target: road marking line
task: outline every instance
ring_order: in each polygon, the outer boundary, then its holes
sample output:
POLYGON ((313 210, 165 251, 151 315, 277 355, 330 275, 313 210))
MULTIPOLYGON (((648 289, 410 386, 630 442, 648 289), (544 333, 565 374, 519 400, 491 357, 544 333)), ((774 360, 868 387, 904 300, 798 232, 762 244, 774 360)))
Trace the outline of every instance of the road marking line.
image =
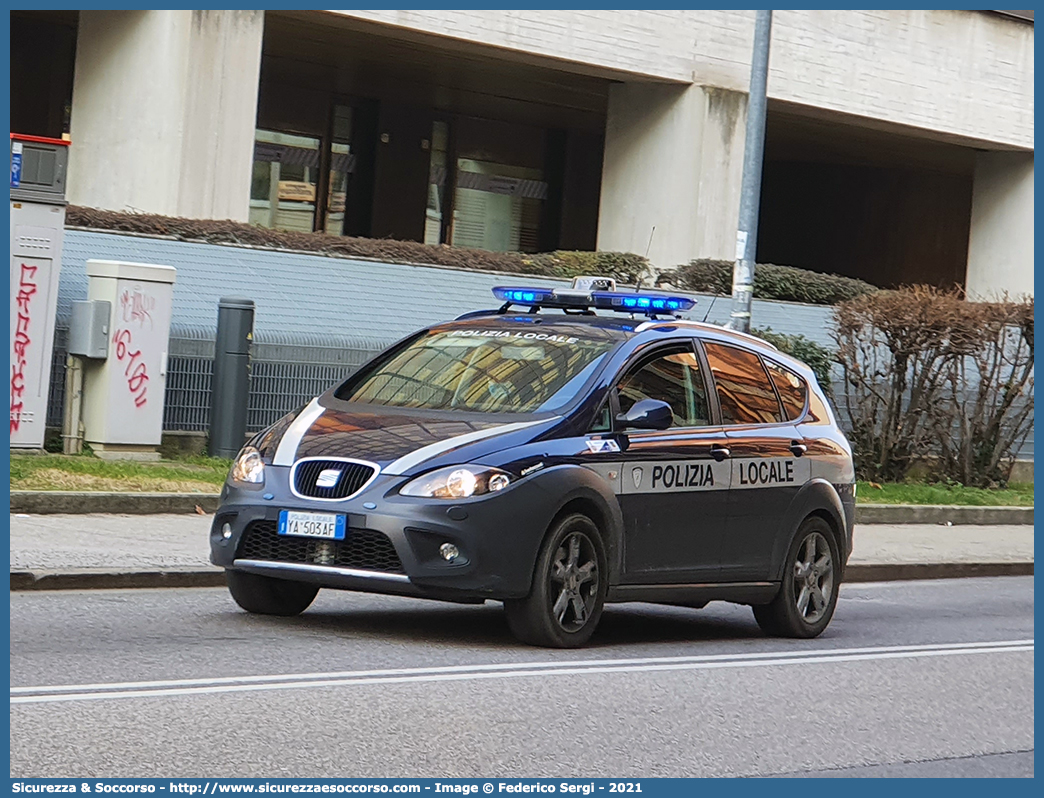
POLYGON ((397 669, 319 674, 219 678, 211 679, 11 688, 11 703, 44 703, 158 696, 162 697, 339 686, 516 678, 546 675, 575 675, 609 673, 700 670, 860 661, 1034 651, 1033 640, 987 643, 886 647, 858 649, 817 650, 813 652, 765 652, 757 654, 710 655, 703 657, 650 658, 646 659, 495 664, 421 669, 397 669))
POLYGON ((379 676, 420 675, 435 673, 477 672, 511 670, 554 669, 575 666, 606 666, 708 662, 757 659, 800 658, 823 655, 830 655, 962 649, 988 647, 1033 645, 1033 639, 963 643, 928 644, 792 651, 773 651, 708 655, 688 655, 638 658, 463 664, 448 666, 348 671, 291 673, 264 675, 145 681, 76 684, 10 688, 11 695, 33 693, 134 689, 272 682, 379 676))

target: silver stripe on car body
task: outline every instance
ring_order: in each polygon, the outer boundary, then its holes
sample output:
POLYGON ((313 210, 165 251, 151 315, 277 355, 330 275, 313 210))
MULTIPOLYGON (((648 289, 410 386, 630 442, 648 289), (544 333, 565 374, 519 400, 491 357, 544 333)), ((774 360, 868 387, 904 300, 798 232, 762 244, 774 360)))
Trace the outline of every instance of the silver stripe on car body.
POLYGON ((453 437, 427 445, 395 460, 384 469, 383 473, 390 475, 402 476, 407 471, 427 460, 464 445, 498 435, 515 431, 546 422, 558 420, 558 416, 547 419, 542 419, 526 422, 516 422, 492 427, 453 437))
POLYGON ((272 461, 272 465, 285 466, 293 465, 298 448, 305 434, 315 422, 325 411, 316 398, 311 401, 301 412, 288 428, 282 437, 272 461))
POLYGON ((403 574, 355 569, 331 566, 261 560, 243 559, 235 559, 232 567, 247 570, 262 570, 289 573, 305 573, 377 580, 383 580, 404 583, 410 582, 409 577, 403 574))

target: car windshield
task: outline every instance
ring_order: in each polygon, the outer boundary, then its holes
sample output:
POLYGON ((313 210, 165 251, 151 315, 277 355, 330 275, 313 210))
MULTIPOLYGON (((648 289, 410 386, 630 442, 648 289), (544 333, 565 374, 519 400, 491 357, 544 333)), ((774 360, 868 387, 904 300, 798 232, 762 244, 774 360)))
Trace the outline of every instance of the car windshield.
POLYGON ((336 397, 345 401, 408 408, 496 413, 531 413, 553 411, 567 404, 590 377, 616 341, 608 337, 589 339, 553 332, 523 332, 507 329, 465 328, 424 333, 392 354, 350 378, 336 390, 336 397))

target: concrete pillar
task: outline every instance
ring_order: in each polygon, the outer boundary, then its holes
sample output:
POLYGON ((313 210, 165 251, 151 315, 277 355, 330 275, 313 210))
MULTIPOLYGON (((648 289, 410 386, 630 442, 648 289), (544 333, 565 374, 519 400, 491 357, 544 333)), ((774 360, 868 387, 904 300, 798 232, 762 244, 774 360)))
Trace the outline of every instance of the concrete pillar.
POLYGON ((747 97, 744 93, 706 87, 651 84, 618 84, 610 87, 598 230, 598 250, 647 253, 656 269, 668 268, 702 257, 732 260, 735 256, 747 97))
POLYGON ((1034 154, 1030 152, 981 152, 976 155, 966 285, 969 298, 982 300, 1000 297, 1006 293, 1014 298, 1021 295, 1033 296, 1034 230, 1034 154))
POLYGON ((178 216, 247 220, 248 213, 264 16, 262 11, 81 11, 74 76, 68 197, 71 203, 115 210, 134 210, 178 216))

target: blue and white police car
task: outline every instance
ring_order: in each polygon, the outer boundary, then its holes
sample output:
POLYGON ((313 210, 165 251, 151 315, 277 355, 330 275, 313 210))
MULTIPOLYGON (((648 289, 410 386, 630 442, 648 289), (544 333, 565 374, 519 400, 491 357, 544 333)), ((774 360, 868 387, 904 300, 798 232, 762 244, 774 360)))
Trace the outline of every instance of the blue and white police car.
POLYGON ((700 607, 715 599, 751 605, 757 622, 768 634, 807 638, 819 635, 831 620, 852 542, 854 475, 851 451, 810 368, 756 337, 680 318, 694 300, 662 293, 616 291, 610 281, 586 280, 567 290, 508 286, 494 289, 501 306, 421 330, 384 351, 341 383, 252 438, 233 463, 210 534, 211 562, 226 569, 231 597, 248 612, 289 616, 305 611, 321 587, 462 602, 501 601, 512 633, 523 642, 552 647, 577 647, 591 638, 606 602, 645 601, 700 607))

